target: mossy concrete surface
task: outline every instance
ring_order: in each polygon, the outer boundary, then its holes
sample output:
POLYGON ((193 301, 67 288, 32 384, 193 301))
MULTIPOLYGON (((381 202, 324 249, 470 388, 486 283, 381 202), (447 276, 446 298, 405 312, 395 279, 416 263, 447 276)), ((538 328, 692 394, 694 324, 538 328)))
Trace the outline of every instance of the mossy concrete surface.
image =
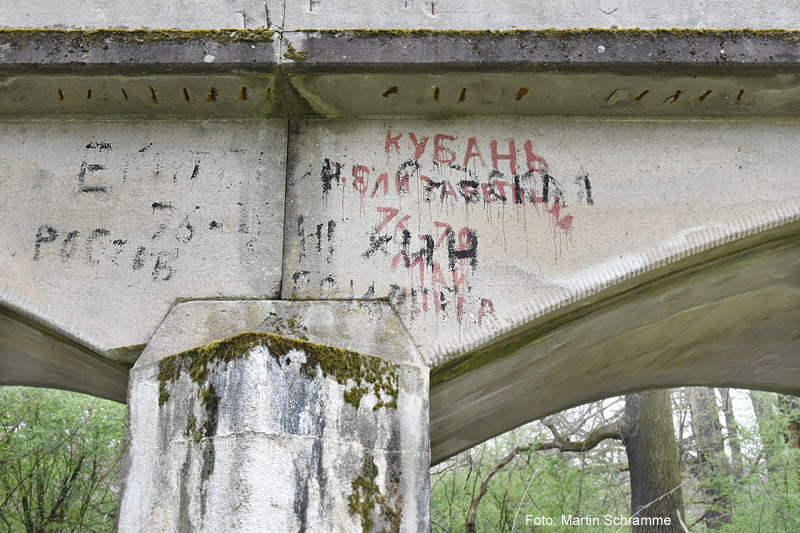
POLYGON ((119 531, 151 529, 210 531, 262 531, 265 523, 274 531, 413 532, 429 530, 428 487, 429 448, 427 395, 428 369, 414 359, 416 351, 386 302, 205 302, 180 303, 169 315, 131 374, 119 531), (197 338, 217 337, 198 346, 197 338), (170 355, 177 346, 195 345, 170 355), (364 352, 375 347, 381 358, 364 352))
POLYGON ((7 71, 22 68, 34 69, 38 72, 59 70, 90 72, 97 68, 117 72, 165 72, 200 71, 208 73, 235 70, 257 70, 265 74, 278 69, 278 48, 273 30, 263 29, 181 30, 174 29, 136 30, 97 29, 89 30, 19 29, 0 29, 0 70, 7 71))
POLYGON ((0 71, 28 68, 41 72, 64 70, 87 72, 101 68, 118 72, 189 72, 254 71, 265 73, 283 71, 404 71, 416 69, 438 72, 445 70, 589 70, 619 70, 670 71, 679 73, 711 71, 740 73, 754 70, 797 69, 800 52, 800 31, 775 29, 766 30, 630 29, 554 29, 493 31, 356 29, 277 31, 268 29, 179 30, 175 29, 137 30, 102 29, 80 30, 27 29, 0 29, 0 71))
MULTIPOLYGON (((194 382, 203 388, 207 382, 211 366, 232 362, 245 357, 256 347, 266 347, 279 364, 293 350, 305 353, 306 361, 301 364, 300 371, 307 379, 314 379, 320 371, 323 377, 332 378, 338 383, 346 387, 343 396, 344 400, 358 409, 365 395, 372 391, 377 399, 372 409, 389 408, 397 409, 398 387, 398 368, 396 364, 387 363, 378 358, 331 346, 322 345, 299 339, 294 339, 270 333, 246 332, 227 339, 210 343, 166 358, 159 361, 159 405, 168 402, 170 384, 179 379, 182 373, 188 373, 194 382)), ((209 389, 204 388, 202 394, 207 395, 209 389)))
POLYGON ((797 70, 800 57, 800 30, 763 30, 633 29, 621 30, 590 28, 559 30, 465 31, 408 30, 339 30, 317 31, 312 29, 282 34, 282 46, 305 51, 303 62, 281 65, 284 71, 408 72, 418 70, 431 72, 456 71, 528 72, 534 69, 538 71, 582 72, 603 71, 685 74, 774 72, 778 70, 797 70))
POLYGON ((351 300, 331 301, 291 301, 239 300, 219 301, 200 300, 179 303, 170 312, 137 362, 137 368, 158 363, 165 358, 244 333, 251 332, 259 339, 259 332, 295 339, 297 343, 308 342, 312 344, 335 346, 343 350, 366 354, 397 364, 427 367, 427 363, 406 331, 405 327, 387 302, 351 300))

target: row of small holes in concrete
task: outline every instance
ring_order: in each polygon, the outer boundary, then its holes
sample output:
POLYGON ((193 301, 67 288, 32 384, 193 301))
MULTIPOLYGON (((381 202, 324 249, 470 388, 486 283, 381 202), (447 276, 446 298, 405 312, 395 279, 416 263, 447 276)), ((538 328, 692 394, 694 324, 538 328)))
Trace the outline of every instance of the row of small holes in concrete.
MULTIPOLYGON (((219 89, 213 86, 208 89, 206 100, 210 102, 216 102, 219 97, 219 89)), ((159 104, 158 94, 153 86, 148 86, 151 101, 156 104, 159 104)), ((242 86, 239 91, 239 99, 244 102, 248 100, 248 96, 247 87, 242 86)), ((183 99, 187 102, 193 101, 187 88, 182 88, 183 99)), ((58 101, 65 101, 65 96, 64 92, 60 87, 57 90, 58 101)), ((125 100, 129 100, 128 94, 124 88, 121 88, 120 91, 125 100)), ((92 89, 88 88, 86 94, 86 98, 91 99, 93 94, 92 89)), ((268 98, 270 89, 268 87, 268 98)))
MULTIPOLYGON (((398 94, 399 90, 398 86, 392 86, 382 93, 383 98, 387 98, 394 94, 398 94)), ((457 103, 465 102, 466 96, 467 88, 465 87, 460 91, 457 103)), ((433 89, 433 100, 437 102, 440 100, 440 89, 437 85, 433 89)), ((528 88, 523 87, 519 90, 525 92, 523 93, 518 92, 516 100, 520 100, 528 91, 528 88)))
MULTIPOLYGON (((671 104, 676 102, 685 91, 677 90, 674 94, 668 97, 663 103, 669 103, 671 104)), ((712 90, 706 90, 696 98, 697 100, 702 103, 712 94, 712 90)), ((634 99, 635 102, 639 102, 650 93, 650 89, 642 91, 634 99)), ((740 103, 744 94, 744 89, 740 89, 735 98, 736 102, 740 103)))
MULTIPOLYGON (((208 89, 207 101, 212 102, 217 101, 219 94, 219 90, 213 86, 208 89)), ((529 93, 529 89, 524 86, 519 88, 515 96, 515 100, 519 101, 529 93)), ((678 100, 683 93, 683 90, 678 90, 663 102, 672 104, 678 100)), ((383 98, 387 98, 394 94, 398 94, 399 90, 398 86, 392 86, 382 93, 383 98)), ((157 92, 153 86, 148 86, 150 93, 152 102, 158 104, 159 102, 157 92)), ((248 98, 247 87, 241 86, 239 93, 239 99, 246 102, 248 98)), ((649 88, 638 94, 634 99, 635 102, 641 102, 650 92, 649 88)), ((463 87, 460 92, 456 103, 461 103, 465 101, 466 97, 467 88, 463 87)), ((433 100, 437 102, 440 100, 440 88, 435 85, 433 92, 433 100)), ((707 90, 697 97, 698 102, 703 102, 713 91, 707 90)), ((65 96, 63 90, 58 87, 57 92, 59 101, 65 101, 65 96)), ((184 99, 188 102, 192 101, 187 88, 182 89, 184 99)), ((737 94, 735 99, 737 103, 741 101, 744 93, 744 89, 740 89, 737 94)), ((93 92, 91 88, 87 89, 86 98, 91 100, 93 92)), ((125 100, 129 99, 128 95, 123 87, 120 91, 125 100)), ((270 89, 268 87, 268 99, 270 89)))
MULTIPOLYGON (((529 88, 524 86, 519 88, 515 96, 515 100, 520 101, 523 97, 529 93, 529 88)), ((398 94, 399 90, 398 86, 392 86, 382 93, 383 98, 387 98, 394 94, 398 94)), ((683 90, 677 90, 676 93, 667 98, 663 103, 675 103, 683 93, 683 90)), ((634 99, 635 102, 641 102, 643 98, 649 94, 650 90, 641 91, 634 99)), ((433 89, 433 100, 437 102, 440 100, 440 88, 436 85, 433 89)), ((467 88, 465 87, 461 89, 457 103, 465 102, 467 88)), ((699 102, 703 102, 713 91, 707 90, 697 98, 699 102)), ((735 99, 737 103, 741 101, 744 93, 744 89, 740 89, 735 99)))

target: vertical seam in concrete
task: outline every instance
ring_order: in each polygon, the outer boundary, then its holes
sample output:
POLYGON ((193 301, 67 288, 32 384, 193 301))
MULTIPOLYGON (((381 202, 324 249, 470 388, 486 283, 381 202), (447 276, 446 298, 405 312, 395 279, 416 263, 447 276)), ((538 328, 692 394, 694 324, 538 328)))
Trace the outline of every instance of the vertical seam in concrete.
MULTIPOLYGON (((286 4, 288 0, 283 0, 283 10, 280 28, 278 46, 279 44, 278 53, 278 57, 279 73, 283 76, 283 68, 282 70, 283 62, 284 36, 286 20, 286 4)), ((287 133, 287 153, 288 151, 288 131, 287 133)))
MULTIPOLYGON (((405 322, 402 318, 398 310, 392 302, 388 300, 387 304, 400 325, 400 326, 416 349, 420 356, 424 365, 429 369, 432 368, 430 360, 431 359, 420 343, 419 344, 413 335, 412 335, 405 322)), ((374 300, 361 300, 364 301, 376 301, 374 300)))
POLYGON ((283 300, 283 283, 285 272, 287 256, 287 216, 289 208, 289 176, 290 170, 289 163, 290 150, 289 150, 292 126, 292 121, 291 117, 287 117, 286 122, 286 126, 284 170, 284 210, 282 220, 281 257, 281 264, 279 286, 277 300, 283 300))

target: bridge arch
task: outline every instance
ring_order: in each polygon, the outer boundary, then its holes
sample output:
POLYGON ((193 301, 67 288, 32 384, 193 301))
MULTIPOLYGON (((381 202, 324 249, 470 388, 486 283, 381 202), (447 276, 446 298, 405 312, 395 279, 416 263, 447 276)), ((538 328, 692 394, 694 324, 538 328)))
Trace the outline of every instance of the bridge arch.
POLYGON ((661 276, 632 280, 609 297, 601 294, 564 310, 558 317, 511 332, 478 352, 432 370, 431 386, 432 453, 434 463, 521 424, 585 402, 644 389, 693 385, 723 386, 760 389, 800 396, 800 245, 797 222, 723 247, 678 261, 661 276))

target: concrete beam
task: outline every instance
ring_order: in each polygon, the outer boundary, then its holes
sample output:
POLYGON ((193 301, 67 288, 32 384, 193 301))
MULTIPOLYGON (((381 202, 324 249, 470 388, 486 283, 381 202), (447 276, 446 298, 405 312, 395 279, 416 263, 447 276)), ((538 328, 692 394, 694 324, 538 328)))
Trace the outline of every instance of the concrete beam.
POLYGON ((481 30, 456 32, 428 30, 356 30, 340 29, 324 31, 224 30, 47 30, 26 30, 0 30, 0 67, 1 71, 33 70, 39 73, 75 72, 100 73, 110 70, 116 73, 208 73, 251 70, 266 73, 282 69, 290 72, 307 71, 332 72, 441 71, 565 71, 665 72, 687 74, 736 72, 742 74, 787 69, 796 72, 800 61, 800 41, 797 30, 756 31, 752 29, 732 30, 603 30, 599 29, 506 31, 481 30))
POLYGON ((0 75, 6 75, 0 91, 0 115, 82 115, 173 116, 191 118, 305 115, 553 115, 670 116, 792 116, 800 112, 800 88, 796 79, 800 69, 800 45, 796 32, 718 31, 581 31, 479 32, 384 31, 276 32, 255 30, 195 31, 71 31, 19 30, 0 32, 0 75))
POLYGON ((796 220, 800 213, 800 197, 791 177, 796 152, 791 148, 800 130, 790 121, 723 121, 576 119, 486 119, 474 120, 309 120, 298 123, 290 145, 282 297, 294 299, 390 297, 433 366, 445 364, 525 324, 622 282, 711 247, 796 220))
POLYGON ((286 140, 285 123, 254 120, 234 121, 49 121, 22 120, 0 122, 3 150, 0 156, 0 204, 9 216, 0 230, 0 299, 39 321, 43 328, 67 332, 96 353, 111 360, 132 364, 175 302, 180 299, 252 297, 277 297, 280 283, 286 140))
POLYGON ((418 71, 439 73, 448 71, 467 72, 544 72, 551 71, 690 74, 736 73, 745 74, 785 68, 796 72, 800 53, 800 39, 797 31, 712 30, 605 30, 593 28, 584 30, 479 31, 383 30, 343 30, 286 32, 282 34, 282 44, 291 43, 294 49, 306 52, 303 61, 283 62, 282 70, 294 72, 310 71, 331 72, 397 72, 418 71))
POLYGON ((0 116, 51 118, 55 116, 62 118, 90 117, 103 119, 111 117, 129 118, 238 119, 286 114, 285 106, 277 101, 276 76, 232 73, 208 75, 204 74, 182 75, 156 74, 152 75, 110 74, 100 75, 53 74, 35 75, 11 75, 6 77, 0 87, 0 116))
POLYGON ((15 71, 43 73, 104 73, 110 71, 117 73, 205 73, 228 72, 232 70, 257 70, 263 73, 276 71, 279 63, 277 37, 274 31, 265 29, 247 30, 137 30, 70 30, 13 29, 0 31, 0 71, 15 71))
POLYGON ((314 73, 294 74, 290 79, 292 85, 303 98, 312 114, 331 117, 374 115, 409 116, 546 116, 679 117, 793 117, 800 114, 800 87, 795 74, 772 74, 763 76, 687 75, 551 72, 503 72, 377 73, 314 73))

